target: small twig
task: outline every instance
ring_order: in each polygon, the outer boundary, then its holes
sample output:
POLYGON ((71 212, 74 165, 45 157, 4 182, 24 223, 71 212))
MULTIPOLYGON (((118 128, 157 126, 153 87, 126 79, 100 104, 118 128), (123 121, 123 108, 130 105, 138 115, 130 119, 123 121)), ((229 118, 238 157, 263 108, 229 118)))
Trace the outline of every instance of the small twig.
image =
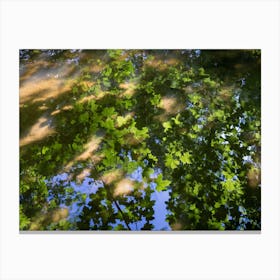
POLYGON ((124 214, 116 200, 112 197, 114 196, 112 195, 108 186, 106 186, 106 184, 102 181, 104 186, 108 193, 109 199, 111 199, 113 201, 117 208, 119 212, 120 212, 123 219, 128 229, 131 230, 131 229, 127 220, 126 219, 125 214, 124 214))
POLYGON ((127 221, 126 220, 125 216, 116 200, 115 201, 112 197, 114 204, 115 202, 115 204, 117 208, 120 212, 126 225, 129 230, 131 230, 131 229, 127 221))

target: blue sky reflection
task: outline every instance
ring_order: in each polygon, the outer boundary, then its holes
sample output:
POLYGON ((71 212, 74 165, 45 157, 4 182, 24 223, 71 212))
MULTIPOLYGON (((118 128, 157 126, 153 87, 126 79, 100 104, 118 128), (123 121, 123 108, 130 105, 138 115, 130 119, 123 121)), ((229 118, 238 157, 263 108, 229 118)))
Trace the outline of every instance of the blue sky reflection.
MULTIPOLYGON (((60 196, 60 208, 68 208, 69 212, 68 220, 72 222, 80 220, 79 216, 82 212, 84 206, 90 208, 89 204, 91 201, 90 195, 96 193, 98 189, 104 187, 103 182, 89 177, 86 177, 80 185, 73 181, 69 181, 69 175, 66 173, 60 173, 47 182, 49 186, 49 192, 48 201, 51 202, 55 196, 56 188, 65 188, 65 195, 60 196), (69 206, 67 203, 69 200, 73 202, 69 206)), ((166 207, 166 203, 170 196, 170 190, 158 192, 156 189, 156 183, 151 182, 149 187, 154 191, 151 195, 151 200, 156 201, 153 207, 154 213, 154 219, 150 222, 154 226, 153 230, 172 230, 165 219, 168 213, 166 207)), ((139 166, 136 170, 127 176, 131 181, 143 182, 143 168, 139 166)), ((130 223, 131 230, 140 230, 145 225, 146 221, 145 216, 141 221, 130 223)), ((154 173, 150 175, 150 179, 154 179, 163 172, 158 168, 154 169, 154 173)), ((115 224, 110 224, 113 228, 120 224, 125 225, 123 222, 117 220, 115 224)), ((94 227, 93 220, 90 220, 90 227, 94 227)), ((118 211, 117 207, 113 204, 114 211, 118 211)), ((126 206, 120 205, 122 211, 126 206)), ((145 194, 145 190, 143 190, 143 195, 145 194)))

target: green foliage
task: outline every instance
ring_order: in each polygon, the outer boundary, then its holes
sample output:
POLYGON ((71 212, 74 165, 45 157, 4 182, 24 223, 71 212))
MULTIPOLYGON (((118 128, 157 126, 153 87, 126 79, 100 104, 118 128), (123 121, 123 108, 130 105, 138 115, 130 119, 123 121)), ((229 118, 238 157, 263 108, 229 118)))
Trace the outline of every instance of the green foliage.
MULTIPOLYGON (((50 100, 25 102, 21 107, 21 141, 42 115, 41 109, 45 107, 44 116, 50 117, 54 131, 24 145, 20 148, 20 230, 27 230, 36 228, 51 230, 127 230, 131 229, 152 230, 155 215, 152 182, 156 185, 156 192, 169 191, 166 220, 172 229, 189 230, 260 229, 260 162, 261 127, 260 92, 260 50, 244 51, 202 51, 199 57, 176 50, 102 50, 92 52, 81 64, 75 81, 70 90, 50 100), (50 220, 49 216, 63 203, 68 206, 77 203, 81 210, 75 219, 66 218, 50 220), (82 184, 84 171, 102 186, 89 195, 75 191, 70 183, 82 184), (70 178, 53 185, 52 176, 66 172, 70 178), (141 169, 143 173, 136 179, 129 179, 141 169), (246 77, 246 85, 237 82, 246 77)), ((72 56, 70 51, 57 53, 63 63, 72 56)), ((42 124, 39 131, 45 132, 48 126, 42 124)))
POLYGON ((172 154, 167 154, 166 157, 165 163, 166 167, 173 169, 177 168, 177 167, 179 164, 179 160, 178 160, 171 155, 172 154))
POLYGON ((180 158, 181 162, 184 164, 191 164, 191 156, 189 152, 185 152, 185 154, 184 152, 180 158))
POLYGON ((171 181, 169 180, 163 180, 163 175, 161 174, 159 174, 155 181, 156 185, 157 183, 156 189, 158 192, 166 190, 167 188, 171 183, 171 181))
POLYGON ((198 73, 200 77, 210 77, 208 76, 210 75, 205 73, 205 69, 201 67, 201 68, 198 69, 198 73))
POLYGON ((44 156, 49 149, 48 147, 44 146, 42 150, 42 153, 44 156))
POLYGON ((117 119, 117 123, 118 127, 122 127, 124 125, 128 122, 128 119, 124 117, 120 116, 118 116, 117 119))
POLYGON ((45 182, 45 178, 38 175, 35 169, 27 169, 21 172, 20 181, 20 229, 23 230, 27 229, 31 223, 31 219, 40 213, 43 209, 47 201, 46 200, 48 193, 47 187, 45 182))
POLYGON ((164 128, 164 132, 168 132, 168 130, 172 128, 171 122, 169 121, 167 121, 162 124, 164 128))
POLYGON ((210 89, 212 89, 216 87, 216 82, 212 80, 208 77, 203 80, 204 84, 210 87, 210 89))
POLYGON ((23 207, 24 206, 20 205, 20 227, 19 225, 20 230, 25 230, 29 228, 30 222, 30 218, 27 217, 24 213, 23 207))
MULTIPOLYGON (((179 126, 183 124, 182 123, 179 119, 180 117, 180 113, 175 116, 177 117, 173 117, 171 118, 174 122, 174 124, 179 126)), ((171 128, 171 124, 169 128, 168 126, 168 129, 171 128)))
POLYGON ((122 52, 122 50, 118 50, 110 49, 112 50, 108 50, 108 53, 110 57, 115 59, 121 56, 122 52))
POLYGON ((87 112, 84 113, 79 116, 79 120, 82 124, 88 122, 89 117, 89 113, 87 112))

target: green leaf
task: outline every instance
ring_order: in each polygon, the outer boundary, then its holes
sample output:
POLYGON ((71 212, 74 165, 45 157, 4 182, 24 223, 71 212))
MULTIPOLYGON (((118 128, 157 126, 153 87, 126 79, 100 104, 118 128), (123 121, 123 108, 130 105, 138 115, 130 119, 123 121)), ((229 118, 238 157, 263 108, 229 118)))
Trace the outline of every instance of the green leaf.
POLYGON ((23 193, 24 193, 30 189, 30 186, 26 184, 20 184, 20 192, 23 193))
POLYGON ((20 213, 20 230, 24 230, 28 228, 31 222, 29 218, 27 218, 21 211, 20 213))
POLYGON ((101 122, 101 126, 108 129, 109 130, 113 130, 115 129, 114 125, 114 121, 110 118, 107 118, 105 122, 101 122))
POLYGON ((105 68, 102 73, 104 75, 102 76, 109 77, 112 72, 112 68, 108 66, 108 67, 105 68))
POLYGON ((138 162, 132 161, 131 161, 127 163, 126 169, 127 173, 131 173, 135 171, 136 170, 138 166, 138 162))
POLYGON ((103 115, 101 116, 109 117, 113 117, 111 116, 115 114, 115 108, 113 107, 107 107, 105 108, 104 108, 101 114, 103 115))
POLYGON ((175 116, 177 117, 172 117, 172 119, 176 125, 181 125, 182 123, 183 122, 179 121, 180 115, 180 113, 175 116))
POLYGON ((126 124, 129 120, 130 119, 129 116, 127 117, 118 116, 116 120, 118 128, 119 127, 120 127, 126 124))
POLYGON ((164 128, 164 132, 167 132, 170 128, 171 130, 172 126, 170 122, 171 121, 167 121, 162 124, 164 128))
POLYGON ((194 203, 195 204, 191 204, 189 208, 191 210, 195 210, 196 208, 196 204, 194 203))
POLYGON ((201 101, 201 97, 202 98, 199 94, 195 93, 189 96, 189 100, 194 104, 196 104, 201 101))
POLYGON ((165 163, 166 167, 168 167, 172 169, 178 168, 176 167, 178 166, 180 162, 176 159, 173 158, 172 155, 168 154, 166 157, 165 163))
POLYGON ((228 181, 222 182, 222 184, 225 188, 226 190, 230 192, 234 190, 235 188, 235 184, 236 184, 235 182, 231 180, 226 180, 228 181))
POLYGON ((199 125, 198 124, 194 124, 196 125, 192 126, 193 131, 197 133, 198 132, 200 131, 199 125))
POLYGON ((188 83, 186 82, 191 82, 192 80, 192 79, 188 77, 184 77, 183 79, 182 77, 183 82, 188 83))
POLYGON ((216 86, 216 82, 212 80, 208 77, 209 78, 205 78, 203 81, 205 84, 211 88, 215 88, 216 86))
POLYGON ((80 150, 80 146, 78 144, 74 142, 72 145, 73 150, 78 151, 80 150))
POLYGON ((148 178, 150 178, 151 175, 154 174, 154 169, 150 167, 146 169, 145 169, 143 173, 144 176, 148 178))
POLYGON ((214 207, 216 208, 220 208, 220 206, 221 206, 219 202, 215 202, 214 207))
POLYGON ((61 149, 62 148, 62 144, 61 144, 57 142, 55 142, 54 146, 53 144, 53 149, 57 151, 61 149))
POLYGON ((109 167, 113 166, 119 162, 119 156, 118 158, 116 151, 115 153, 114 149, 106 149, 104 152, 105 157, 102 162, 105 166, 109 167))
POLYGON ((222 119, 224 115, 224 111, 222 110, 217 110, 214 112, 214 116, 218 118, 218 119, 222 119))
POLYGON ((85 201, 87 197, 87 194, 85 193, 81 195, 82 200, 85 201))
POLYGON ((259 120, 255 122, 255 126, 257 127, 261 126, 261 124, 260 120, 259 120))
POLYGON ((48 147, 44 146, 42 149, 42 155, 45 155, 46 153, 49 149, 48 147))
POLYGON ((175 155, 180 158, 182 155, 181 151, 177 151, 176 150, 175 155))
POLYGON ((90 113, 86 112, 84 113, 79 116, 79 121, 80 119, 81 123, 86 123, 89 119, 89 114, 90 113))
POLYGON ((196 183, 193 190, 194 195, 197 196, 199 193, 199 189, 200 187, 198 183, 196 183))
POLYGON ((151 99, 151 104, 154 105, 158 105, 160 103, 161 97, 159 94, 154 94, 152 98, 151 99))
POLYGON ((73 94, 77 94, 78 93, 78 89, 75 85, 75 87, 73 87, 72 92, 73 94))
POLYGON ((112 50, 108 50, 107 52, 110 58, 116 59, 117 58, 121 56, 122 52, 122 50, 120 49, 113 50, 112 48, 112 50))
POLYGON ((91 112, 93 112, 94 113, 98 107, 98 105, 97 105, 95 100, 91 100, 89 103, 90 108, 91 112))
POLYGON ((111 86, 111 82, 109 80, 105 79, 103 79, 103 85, 106 87, 110 87, 111 86))
POLYGON ((199 67, 198 72, 201 77, 209 77, 209 74, 206 74, 204 68, 200 68, 199 67))
POLYGON ((163 191, 167 189, 166 187, 170 185, 171 183, 171 181, 167 180, 163 180, 163 175, 161 174, 160 173, 156 179, 155 180, 156 185, 157 183, 156 189, 158 192, 163 191))
POLYGON ((185 163, 190 164, 191 164, 191 154, 189 152, 185 152, 185 154, 184 152, 180 159, 183 164, 187 164, 185 163))
POLYGON ((158 158, 151 153, 149 153, 148 156, 148 158, 154 161, 154 162, 158 162, 158 158))
POLYGON ((179 84, 180 83, 176 80, 173 80, 171 83, 170 88, 174 89, 178 88, 179 84))

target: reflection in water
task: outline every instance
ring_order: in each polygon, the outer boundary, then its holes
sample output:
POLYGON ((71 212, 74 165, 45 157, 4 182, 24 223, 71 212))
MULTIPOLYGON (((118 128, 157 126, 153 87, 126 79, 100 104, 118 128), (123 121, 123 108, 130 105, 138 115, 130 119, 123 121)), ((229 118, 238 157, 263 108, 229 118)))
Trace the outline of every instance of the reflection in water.
POLYGON ((51 120, 43 116, 44 117, 40 117, 36 123, 32 126, 26 136, 20 139, 20 146, 24 146, 43 139, 48 136, 49 136, 55 132, 55 131, 51 125, 51 120))
MULTIPOLYGON (((67 170, 67 171, 76 163, 80 161, 84 161, 90 158, 93 162, 97 163, 98 159, 100 160, 101 158, 101 156, 99 156, 99 159, 95 153, 99 147, 100 144, 103 138, 104 137, 100 136, 94 135, 84 146, 84 151, 80 154, 78 155, 66 165, 65 170, 67 170)), ((86 170, 83 170, 78 177, 80 181, 87 176, 86 174, 91 170, 86 170)))
POLYGON ((155 218, 152 222, 155 230, 171 230, 170 226, 169 225, 166 221, 167 211, 166 207, 166 203, 169 199, 169 192, 171 191, 164 191, 160 192, 156 191, 152 194, 152 199, 155 200, 154 210, 155 212, 155 218))
MULTIPOLYGON (((60 207, 63 213, 67 213, 66 217, 60 214, 60 212, 55 213, 53 222, 57 222, 65 217, 72 223, 74 223, 80 220, 79 216, 82 212, 84 206, 90 208, 89 204, 92 200, 89 195, 95 194, 99 188, 104 188, 104 185, 102 181, 98 180, 97 181, 92 178, 88 177, 83 178, 82 184, 78 184, 74 181, 69 181, 70 175, 67 173, 62 173, 51 178, 47 183, 50 189, 48 197, 48 201, 51 202, 55 196, 56 188, 62 186, 67 189, 68 195, 60 197, 60 207), (68 205, 67 201, 75 201, 68 205), (62 209, 68 209, 66 211, 62 209)), ((155 203, 153 207, 154 211, 154 219, 151 221, 154 226, 153 230, 172 230, 166 220, 167 211, 165 202, 169 200, 169 191, 164 191, 158 192, 156 189, 156 183, 151 183, 151 186, 154 191, 151 198, 155 203)), ((139 167, 127 178, 121 180, 120 182, 122 186, 121 189, 117 184, 115 191, 115 196, 124 195, 129 195, 133 187, 133 181, 142 182, 142 173, 143 169, 139 167), (123 184, 126 184, 124 188, 123 184)), ((142 228, 146 222, 144 217, 142 220, 131 224, 130 225, 131 230, 138 230, 142 228)), ((161 173, 158 170, 151 175, 151 178, 155 178, 161 173)), ((89 229, 95 225, 92 218, 89 223, 89 229)), ((117 220, 116 223, 110 225, 114 227, 121 223, 117 220)), ((114 209, 117 213, 118 209, 115 205, 114 209)), ((121 206, 122 210, 126 207, 125 206, 121 206)), ((133 201, 133 197, 130 197, 131 201, 133 201)), ((124 222, 122 226, 125 226, 124 222)))
POLYGON ((203 50, 20 50, 20 229, 27 230, 188 230, 260 229, 260 190, 261 186, 260 139, 260 50, 250 50, 211 51, 203 50))

